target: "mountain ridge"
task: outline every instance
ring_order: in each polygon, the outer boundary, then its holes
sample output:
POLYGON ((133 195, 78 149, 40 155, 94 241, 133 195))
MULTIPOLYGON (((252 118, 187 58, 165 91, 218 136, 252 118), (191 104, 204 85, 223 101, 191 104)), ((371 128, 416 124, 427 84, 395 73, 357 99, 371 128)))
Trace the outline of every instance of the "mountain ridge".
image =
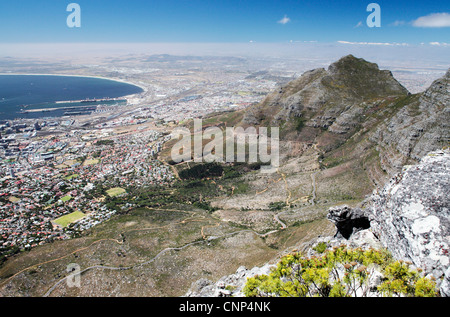
MULTIPOLYGON (((399 171, 404 164, 418 162, 425 154, 448 144, 449 132, 448 90, 450 70, 422 93, 412 94, 395 79, 389 70, 380 70, 377 65, 351 55, 347 55, 329 66, 327 70, 320 68, 306 72, 299 78, 292 81, 266 97, 261 103, 246 109, 239 124, 243 126, 279 126, 281 131, 281 140, 288 141, 314 143, 321 151, 323 156, 337 158, 336 149, 350 142, 356 142, 361 149, 373 148, 379 155, 380 166, 372 179, 375 183, 381 185, 392 175, 399 171)), ((360 149, 354 149, 347 151, 348 156, 355 157, 360 155, 360 149)))

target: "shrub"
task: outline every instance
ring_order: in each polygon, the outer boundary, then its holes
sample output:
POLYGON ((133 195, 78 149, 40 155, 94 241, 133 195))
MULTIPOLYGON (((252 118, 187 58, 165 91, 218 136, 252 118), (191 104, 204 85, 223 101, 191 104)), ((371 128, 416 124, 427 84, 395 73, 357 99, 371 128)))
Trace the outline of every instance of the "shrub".
POLYGON ((285 207, 287 206, 285 202, 281 201, 282 202, 273 202, 269 203, 269 209, 272 211, 276 211, 281 210, 285 207))
MULTIPOLYGON (((294 296, 305 297, 317 296, 322 297, 355 297, 376 296, 417 296, 424 297, 436 296, 436 286, 434 282, 426 278, 420 277, 419 273, 411 269, 407 262, 394 261, 388 252, 384 250, 366 249, 350 249, 343 245, 326 251, 321 256, 305 257, 300 253, 293 253, 283 257, 269 275, 263 275, 249 278, 243 290, 245 296, 252 297, 294 296), (384 277, 377 287, 373 287, 374 274, 377 270, 384 277)), ((322 249, 323 245, 316 247, 322 249)))
POLYGON ((313 246, 313 250, 314 250, 319 253, 321 254, 325 252, 327 248, 328 247, 326 242, 322 242, 318 243, 314 248, 313 246))

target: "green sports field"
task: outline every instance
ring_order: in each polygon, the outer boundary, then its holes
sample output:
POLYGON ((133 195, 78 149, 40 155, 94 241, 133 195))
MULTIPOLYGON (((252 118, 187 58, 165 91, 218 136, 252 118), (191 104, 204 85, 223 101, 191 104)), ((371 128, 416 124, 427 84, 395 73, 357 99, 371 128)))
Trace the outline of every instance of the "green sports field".
POLYGON ((72 213, 61 217, 53 221, 55 223, 63 227, 67 227, 70 224, 86 216, 85 214, 79 211, 76 211, 72 213))
POLYGON ((66 202, 71 200, 72 198, 72 196, 68 195, 61 198, 62 203, 63 202, 66 202))
POLYGON ((114 188, 107 190, 107 194, 111 197, 114 197, 122 194, 126 192, 125 189, 118 187, 119 188, 114 188))

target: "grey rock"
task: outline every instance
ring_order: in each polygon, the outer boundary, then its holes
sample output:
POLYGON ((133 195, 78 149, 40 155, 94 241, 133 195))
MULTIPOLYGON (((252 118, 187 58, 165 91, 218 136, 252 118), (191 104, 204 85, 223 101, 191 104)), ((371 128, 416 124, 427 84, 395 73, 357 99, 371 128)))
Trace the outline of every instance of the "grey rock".
POLYGON ((327 217, 331 222, 335 224, 337 231, 335 237, 349 239, 352 234, 370 227, 370 223, 368 218, 362 209, 356 208, 352 209, 346 205, 341 206, 333 207, 329 209, 327 217))
POLYGON ((414 96, 410 96, 403 100, 404 105, 392 116, 387 117, 370 136, 370 139, 375 142, 380 153, 381 162, 385 170, 388 171, 389 175, 393 175, 401 171, 403 165, 412 159, 417 162, 428 153, 441 148, 449 142, 450 138, 450 96, 449 92, 450 76, 450 69, 444 77, 437 80, 424 92, 414 96))
POLYGON ((440 288, 440 292, 441 296, 446 297, 450 297, 450 267, 448 267, 446 271, 442 282, 440 288))
POLYGON ((231 297, 229 296, 238 297, 243 297, 244 295, 242 291, 246 283, 248 278, 256 276, 269 274, 271 269, 274 265, 267 264, 261 267, 255 267, 249 270, 242 266, 237 269, 236 273, 222 277, 215 283, 203 279, 193 283, 190 290, 184 295, 187 297, 231 297))
POLYGON ((433 152, 424 157, 419 164, 407 167, 393 178, 383 189, 376 192, 369 198, 369 206, 366 211, 369 217, 372 231, 384 245, 388 248, 395 258, 412 261, 416 266, 422 268, 427 274, 431 273, 438 279, 442 277, 450 264, 450 203, 449 199, 450 185, 449 171, 450 165, 450 154, 449 150, 433 152))

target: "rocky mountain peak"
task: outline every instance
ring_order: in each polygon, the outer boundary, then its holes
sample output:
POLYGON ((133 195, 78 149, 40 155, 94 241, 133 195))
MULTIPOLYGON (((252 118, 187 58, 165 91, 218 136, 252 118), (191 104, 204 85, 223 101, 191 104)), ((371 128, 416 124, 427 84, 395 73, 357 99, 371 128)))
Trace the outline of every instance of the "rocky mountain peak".
POLYGON ((378 71, 379 69, 378 65, 374 63, 369 62, 361 58, 358 58, 350 54, 343 57, 337 61, 331 64, 328 69, 328 72, 332 74, 337 74, 345 72, 368 71, 378 71))
POLYGON ((345 90, 347 94, 362 98, 362 99, 383 97, 403 95, 408 93, 407 89, 402 86, 393 76, 389 70, 380 70, 377 64, 369 62, 361 58, 357 58, 352 55, 347 55, 329 66, 328 71, 328 77, 323 79, 331 86, 345 90))
POLYGON ((424 92, 422 97, 422 101, 432 103, 430 102, 436 103, 441 106, 448 106, 450 103, 450 96, 449 92, 450 82, 450 68, 444 76, 434 81, 430 87, 424 92))
POLYGON ((377 64, 369 62, 361 58, 357 58, 352 55, 347 55, 330 65, 327 70, 321 68, 306 72, 299 78, 287 84, 268 96, 262 103, 248 110, 244 118, 244 124, 259 124, 265 121, 274 124, 292 120, 296 121, 300 117, 311 121, 306 124, 317 128, 326 129, 336 121, 340 122, 331 131, 339 134, 348 132, 351 126, 355 126, 355 119, 362 115, 363 102, 409 95, 409 93, 392 75, 389 70, 380 70, 377 64), (338 118, 345 113, 344 117, 338 118))

